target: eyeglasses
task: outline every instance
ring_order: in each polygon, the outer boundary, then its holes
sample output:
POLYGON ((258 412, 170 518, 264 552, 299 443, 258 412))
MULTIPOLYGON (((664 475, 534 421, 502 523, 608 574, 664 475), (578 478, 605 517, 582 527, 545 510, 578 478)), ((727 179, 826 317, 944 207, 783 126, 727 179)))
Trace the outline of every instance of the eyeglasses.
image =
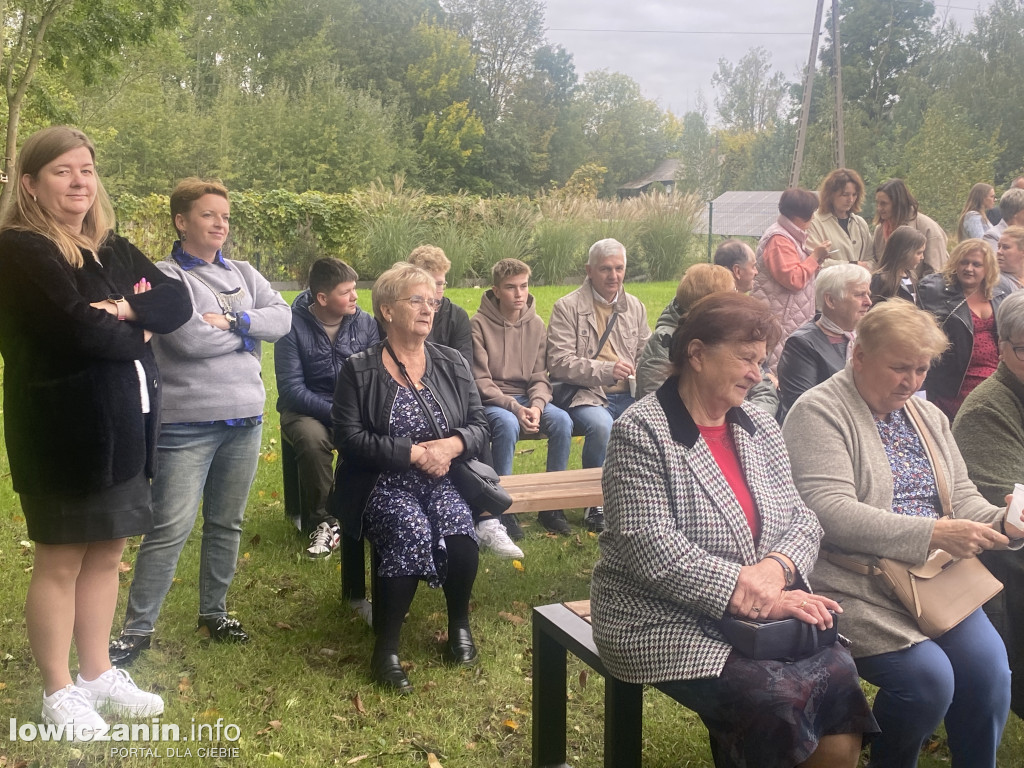
POLYGON ((406 301, 410 303, 410 305, 417 309, 421 307, 425 304, 435 313, 438 311, 442 303, 441 300, 434 298, 428 298, 418 295, 414 295, 410 297, 402 299, 396 299, 396 301, 406 301))
POLYGON ((435 284, 436 288, 441 289, 447 288, 448 284, 446 281, 437 281, 435 284))
POLYGON ((1024 363, 1024 346, 1010 346, 1017 360, 1024 363))

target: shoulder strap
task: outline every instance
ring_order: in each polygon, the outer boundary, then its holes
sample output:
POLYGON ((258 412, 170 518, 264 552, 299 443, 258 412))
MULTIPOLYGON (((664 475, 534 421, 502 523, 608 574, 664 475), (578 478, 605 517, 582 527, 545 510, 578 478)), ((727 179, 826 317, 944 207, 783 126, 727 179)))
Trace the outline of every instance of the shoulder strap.
POLYGON ((604 332, 599 340, 599 343, 596 351, 591 359, 596 359, 603 348, 609 337, 618 315, 614 308, 608 321, 604 332))
POLYGON ((930 432, 923 423, 918 407, 914 400, 915 396, 911 396, 904 407, 908 416, 920 437, 933 469, 943 515, 953 517, 953 513, 950 494, 946 480, 945 472, 941 471, 937 459, 939 455, 930 432))
POLYGON ((435 434, 438 439, 444 439, 445 435, 443 434, 437 421, 434 415, 415 386, 409 374, 405 365, 396 355, 391 347, 389 342, 385 339, 384 347, 395 362, 406 381, 410 390, 427 418, 435 434))
POLYGON ((222 311, 226 313, 232 311, 232 307, 224 298, 221 291, 217 289, 202 277, 194 270, 184 270, 183 268, 182 272, 192 277, 205 286, 214 294, 216 300, 222 311))

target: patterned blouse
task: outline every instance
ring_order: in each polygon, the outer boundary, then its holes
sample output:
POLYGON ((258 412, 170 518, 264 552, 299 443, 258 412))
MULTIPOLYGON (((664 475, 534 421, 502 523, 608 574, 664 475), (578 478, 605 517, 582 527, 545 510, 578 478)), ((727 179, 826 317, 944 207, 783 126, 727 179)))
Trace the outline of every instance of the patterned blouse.
POLYGON ((891 467, 893 478, 893 513, 919 517, 939 518, 941 508, 933 468, 920 438, 907 417, 904 410, 900 409, 891 413, 886 417, 874 419, 891 467))

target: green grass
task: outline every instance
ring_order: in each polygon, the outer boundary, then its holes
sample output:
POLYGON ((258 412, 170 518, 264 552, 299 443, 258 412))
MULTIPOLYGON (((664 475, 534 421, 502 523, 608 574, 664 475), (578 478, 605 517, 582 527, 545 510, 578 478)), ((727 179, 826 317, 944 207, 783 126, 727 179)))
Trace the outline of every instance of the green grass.
MULTIPOLYGON (((366 754, 355 766, 427 766, 426 750, 435 751, 444 766, 530 766, 532 721, 530 608, 535 605, 588 597, 590 572, 598 554, 597 539, 582 532, 568 539, 547 537, 531 515, 526 517, 524 571, 485 552, 474 592, 472 622, 482 661, 476 670, 453 670, 443 665, 437 635, 446 625, 442 593, 421 586, 403 633, 402 658, 412 664, 413 697, 400 698, 377 691, 368 680, 367 663, 372 645, 371 630, 341 605, 339 559, 311 563, 300 555, 304 542, 283 516, 272 347, 265 347, 263 367, 268 396, 262 455, 248 511, 237 575, 228 602, 254 638, 248 646, 209 645, 195 635, 199 530, 189 540, 157 626, 154 645, 130 671, 141 685, 161 693, 167 703, 163 723, 175 723, 186 735, 194 722, 238 725, 240 741, 220 745, 239 749, 237 759, 198 758, 196 743, 177 744, 180 753, 191 747, 193 756, 164 763, 149 756, 111 757, 110 747, 145 747, 144 743, 57 745, 8 741, 8 717, 25 724, 39 719, 40 680, 29 650, 22 613, 32 560, 20 507, 11 489, 6 454, 0 450, 0 693, 0 766, 30 765, 49 766, 343 766, 366 754)), ((705 732, 695 715, 650 689, 644 701, 644 765, 656 768, 711 765, 705 732)), ((570 657, 568 714, 570 763, 578 768, 602 765, 604 680, 570 657)), ((629 286, 647 305, 651 324, 674 293, 674 284, 660 283, 629 286)), ((1001 752, 1002 766, 1024 763, 1024 730, 1013 716, 1001 752)), ((524 441, 514 463, 517 472, 543 471, 545 443, 524 441)), ((554 301, 568 289, 552 287, 535 291, 540 312, 546 318, 554 301)), ((479 306, 479 289, 457 289, 448 294, 471 313, 479 306)), ((941 747, 920 761, 927 768, 948 764, 948 753, 941 747)), ((131 574, 123 574, 117 629, 131 574)), ((131 541, 124 560, 133 564, 138 541, 131 541)), ((579 529, 581 510, 573 510, 568 519, 579 529)), ((575 444, 570 466, 579 466, 579 443, 575 444)), ((369 306, 369 291, 363 291, 360 303, 369 306)))

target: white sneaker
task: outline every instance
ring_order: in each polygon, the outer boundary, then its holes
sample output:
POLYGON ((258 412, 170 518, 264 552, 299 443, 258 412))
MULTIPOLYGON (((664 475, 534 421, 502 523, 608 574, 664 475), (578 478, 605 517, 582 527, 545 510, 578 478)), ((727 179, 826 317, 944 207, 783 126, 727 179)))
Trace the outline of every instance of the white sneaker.
POLYGON ((340 544, 340 528, 327 522, 321 522, 310 535, 311 542, 306 551, 307 557, 314 559, 328 558, 331 554, 340 544))
POLYGON ((44 722, 58 726, 64 725, 73 730, 71 741, 89 741, 106 733, 110 726, 94 708, 84 690, 72 684, 68 685, 48 696, 43 695, 42 718, 44 722))
POLYGON ((159 695, 144 691, 138 688, 128 673, 121 668, 111 668, 92 681, 86 681, 78 674, 76 684, 97 710, 108 705, 112 712, 129 717, 148 717, 163 714, 164 702, 159 695))
POLYGON ((525 553, 512 541, 504 527, 497 518, 492 517, 482 520, 476 524, 475 529, 481 545, 490 549, 501 557, 511 559, 523 558, 525 553))

